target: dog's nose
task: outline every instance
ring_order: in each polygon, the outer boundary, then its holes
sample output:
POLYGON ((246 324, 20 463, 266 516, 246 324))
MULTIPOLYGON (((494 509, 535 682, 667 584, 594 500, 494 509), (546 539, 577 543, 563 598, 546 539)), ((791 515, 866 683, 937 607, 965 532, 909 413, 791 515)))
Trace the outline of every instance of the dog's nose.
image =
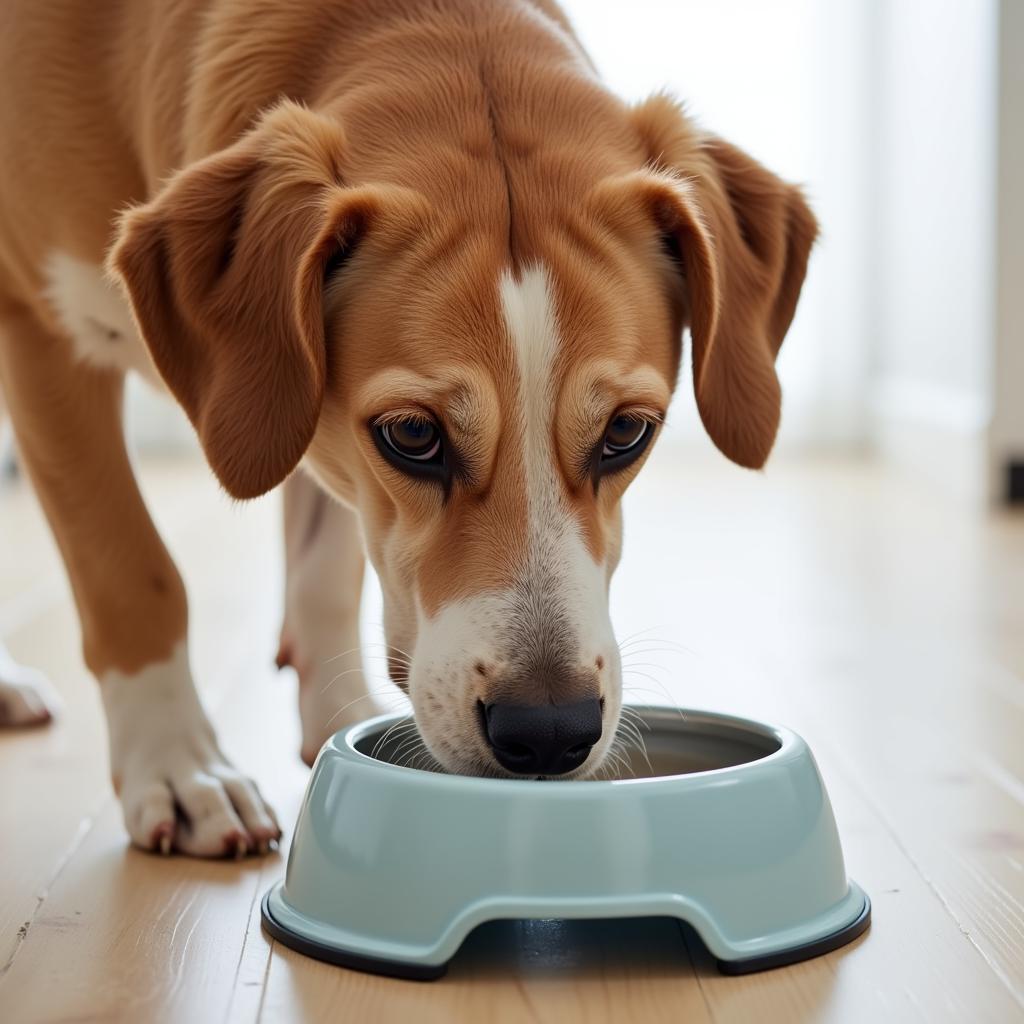
POLYGON ((509 771, 521 774, 559 775, 569 772, 583 764, 602 732, 602 707, 598 697, 566 705, 519 705, 504 703, 492 703, 484 707, 485 735, 498 762, 509 771))

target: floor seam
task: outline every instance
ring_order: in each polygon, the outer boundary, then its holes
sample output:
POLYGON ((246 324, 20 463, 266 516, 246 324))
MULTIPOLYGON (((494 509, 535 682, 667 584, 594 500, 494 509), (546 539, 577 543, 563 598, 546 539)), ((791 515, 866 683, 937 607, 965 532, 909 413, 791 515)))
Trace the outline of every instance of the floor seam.
POLYGON ((91 816, 87 816, 81 820, 69 845, 58 861, 52 873, 36 897, 36 904, 27 920, 18 928, 14 944, 9 956, 0 968, 0 981, 8 974, 25 943, 35 922, 53 887, 94 828, 97 820, 111 798, 106 795, 91 816))
POLYGON ((231 1018, 231 1011, 234 1004, 237 991, 240 972, 251 932, 253 909, 259 898, 261 892, 265 866, 261 864, 257 871, 254 884, 252 898, 250 902, 246 919, 246 927, 242 942, 234 976, 231 992, 225 1016, 225 1022, 229 1022, 231 1018))
POLYGON ((270 937, 270 943, 264 972, 255 1024, 260 1024, 263 1018, 271 964, 276 947, 276 940, 270 937))
POLYGON ((699 991, 708 1014, 708 1018, 712 1023, 717 1019, 712 1006, 708 998, 696 966, 690 947, 689 937, 682 921, 676 918, 676 923, 687 959, 692 970, 694 979, 697 983, 699 991))

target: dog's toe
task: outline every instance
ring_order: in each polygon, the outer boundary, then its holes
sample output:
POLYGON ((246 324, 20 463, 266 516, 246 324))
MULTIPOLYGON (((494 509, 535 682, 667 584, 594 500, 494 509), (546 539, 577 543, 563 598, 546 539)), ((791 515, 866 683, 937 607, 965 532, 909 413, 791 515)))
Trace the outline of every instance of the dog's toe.
POLYGON ((201 857, 243 856, 251 844, 249 835, 223 783, 215 775, 196 772, 193 776, 178 780, 175 788, 183 819, 176 846, 183 852, 201 857))
POLYGON ((273 811, 265 802, 254 783, 236 771, 225 769, 218 772, 218 777, 234 808, 245 826, 247 832, 257 851, 266 852, 271 842, 275 842, 281 838, 281 831, 273 811))
POLYGON ((273 813, 263 800, 254 784, 225 763, 203 764, 190 759, 176 764, 160 778, 144 783, 139 779, 125 780, 121 797, 124 807, 126 824, 133 842, 144 849, 165 854, 177 852, 192 856, 241 858, 249 854, 265 853, 281 834, 273 813))
POLYGON ((153 781, 149 785, 122 792, 126 824, 133 841, 142 848, 167 855, 173 850, 176 827, 176 816, 173 793, 167 782, 153 781))

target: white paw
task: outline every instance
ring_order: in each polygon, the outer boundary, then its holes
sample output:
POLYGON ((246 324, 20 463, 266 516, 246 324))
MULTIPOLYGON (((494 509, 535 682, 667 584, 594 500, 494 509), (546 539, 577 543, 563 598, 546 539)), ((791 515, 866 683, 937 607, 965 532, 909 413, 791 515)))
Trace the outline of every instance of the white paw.
POLYGON ((147 850, 174 851, 201 857, 241 856, 266 852, 282 835, 273 813, 253 782, 234 769, 222 754, 193 687, 183 646, 168 662, 152 665, 132 676, 110 673, 100 683, 108 721, 112 775, 121 800, 126 827, 134 844, 147 850))
POLYGON ((198 857, 244 856, 248 853, 265 853, 280 837, 281 833, 272 811, 263 800, 254 783, 230 766, 213 744, 200 743, 148 752, 141 759, 142 763, 122 775, 120 794, 126 827, 133 842, 141 848, 169 853, 173 850, 198 857))
POLYGON ((41 673, 13 662, 4 650, 0 647, 0 727, 25 727, 39 725, 49 722, 55 717, 61 706, 60 699, 51 684, 41 673))

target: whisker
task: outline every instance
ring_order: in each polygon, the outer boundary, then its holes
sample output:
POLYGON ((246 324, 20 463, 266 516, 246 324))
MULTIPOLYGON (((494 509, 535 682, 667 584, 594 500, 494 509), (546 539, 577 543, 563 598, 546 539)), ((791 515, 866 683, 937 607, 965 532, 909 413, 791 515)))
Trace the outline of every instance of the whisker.
POLYGON ((351 648, 341 652, 325 660, 322 664, 327 664, 351 654, 358 652, 367 656, 382 658, 390 656, 382 654, 369 654, 367 648, 382 648, 386 651, 393 651, 402 656, 408 665, 412 663, 412 656, 403 650, 388 644, 382 642, 372 641, 367 641, 356 647, 351 648))
POLYGON ((628 761, 623 755, 615 742, 609 747, 608 756, 609 760, 615 765, 615 774, 621 775, 628 773, 635 776, 635 772, 633 772, 631 766, 628 761))
POLYGON ((398 728, 402 726, 408 727, 410 723, 415 725, 414 715, 411 714, 404 717, 390 727, 379 737, 371 751, 370 757, 376 757, 380 749, 387 741, 390 735, 398 728))
POLYGON ((632 742, 637 742, 642 738, 636 725, 627 718, 622 718, 619 723, 617 735, 620 731, 629 737, 632 742))
MULTIPOLYGON (((367 643, 377 646, 386 648, 387 650, 396 652, 411 660, 413 656, 411 653, 395 645, 382 641, 371 641, 367 643)), ((382 631, 384 628, 383 623, 381 622, 376 624, 382 631)))
POLYGON ((631 669, 640 668, 650 668, 664 672, 667 671, 666 667, 658 663, 642 662, 623 662, 622 665, 623 669, 627 668, 631 669))
POLYGON ((350 648, 324 660, 321 664, 325 665, 344 657, 347 655, 358 652, 362 653, 362 646, 359 646, 350 648))
POLYGON ((669 647, 656 647, 634 648, 620 652, 620 661, 626 662, 634 658, 650 654, 661 654, 673 656, 680 656, 684 653, 669 647))
POLYGON ((379 754, 382 758, 387 745, 396 746, 409 737, 415 735, 417 731, 415 720, 411 714, 406 721, 396 723, 382 735, 375 744, 371 754, 374 758, 379 754))
POLYGON ((426 764, 429 757, 429 752, 424 745, 423 749, 418 753, 410 763, 409 767, 414 769, 421 770, 421 764, 426 764))
POLYGON ((393 746, 397 744, 407 735, 416 733, 416 724, 413 715, 409 715, 388 729, 379 740, 381 747, 385 746, 389 743, 393 746))
MULTIPOLYGON (((383 645, 392 649, 411 658, 411 654, 398 646, 384 643, 383 645)), ((385 631, 385 626, 383 620, 375 620, 372 624, 375 628, 383 632, 385 631)), ((382 642, 376 642, 379 644, 382 642)))
POLYGON ((320 695, 322 695, 333 686, 335 682, 347 675, 362 672, 363 670, 362 666, 349 669, 342 672, 333 677, 320 691, 320 695))
POLYGON ((651 726, 635 708, 627 704, 623 704, 620 709, 620 715, 625 715, 635 724, 649 731, 651 730, 651 726))
POLYGON ((325 723, 325 727, 329 726, 337 717, 350 707, 359 702, 368 698, 384 695, 389 696, 393 699, 397 698, 406 699, 400 692, 389 695, 386 691, 372 691, 361 695, 341 707, 330 716, 325 723))
POLYGON ((417 761, 421 758, 426 751, 426 747, 421 738, 418 738, 418 744, 413 746, 409 752, 396 763, 403 767, 412 768, 417 761))
POLYGON ((667 699, 669 707, 678 712, 681 717, 686 717, 676 698, 670 692, 660 681, 644 673, 634 673, 648 679, 660 688, 656 690, 633 683, 623 683, 623 691, 628 691, 654 694, 667 699))
POLYGON ((424 744, 424 749, 421 755, 414 761, 412 766, 424 771, 443 771, 442 767, 424 744))
POLYGON ((400 763, 402 754, 407 751, 415 751, 422 746, 423 741, 418 732, 405 737, 397 746, 392 756, 395 760, 394 763, 400 763))
POLYGON ((646 762, 649 771, 653 774, 654 770, 647 751, 645 742, 643 737, 635 726, 628 722, 620 722, 620 726, 625 730, 626 734, 631 737, 634 747, 638 749, 646 762))
POLYGON ((667 628, 662 626, 654 626, 634 632, 628 635, 619 642, 619 646, 632 640, 635 638, 641 637, 662 628, 667 628))
POLYGON ((638 648, 645 644, 657 648, 662 648, 677 653, 695 655, 695 651, 691 648, 666 638, 654 637, 644 637, 617 646, 621 654, 638 648))
POLYGON ((663 699, 668 698, 672 706, 679 706, 677 702, 666 689, 662 688, 656 689, 635 683, 623 683, 623 693, 627 694, 631 697, 636 694, 651 694, 656 695, 663 699))
POLYGON ((646 672, 638 671, 632 668, 623 668, 623 676, 632 675, 642 677, 647 679, 659 686, 665 685, 660 680, 646 672))

